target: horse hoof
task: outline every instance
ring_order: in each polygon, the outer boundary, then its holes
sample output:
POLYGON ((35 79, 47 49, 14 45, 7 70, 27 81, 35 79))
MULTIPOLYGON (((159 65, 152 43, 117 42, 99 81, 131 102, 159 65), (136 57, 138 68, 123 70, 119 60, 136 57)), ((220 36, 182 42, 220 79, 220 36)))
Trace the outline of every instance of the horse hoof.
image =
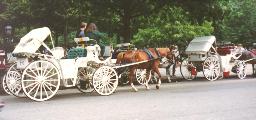
POLYGON ((159 89, 161 87, 157 86, 156 85, 156 89, 159 89))
POLYGON ((132 89, 133 92, 138 92, 138 90, 136 89, 132 89))
POLYGON ((150 90, 150 88, 148 87, 146 87, 146 90, 150 90))

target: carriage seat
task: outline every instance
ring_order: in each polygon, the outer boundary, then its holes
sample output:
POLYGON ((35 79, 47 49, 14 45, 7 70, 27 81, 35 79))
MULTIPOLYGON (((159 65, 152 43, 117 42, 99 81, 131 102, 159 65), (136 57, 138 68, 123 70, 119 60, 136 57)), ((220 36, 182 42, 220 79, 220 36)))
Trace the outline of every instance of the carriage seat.
POLYGON ((217 49, 217 53, 222 56, 224 56, 228 54, 231 54, 231 49, 234 49, 230 47, 220 47, 218 48, 217 49))
POLYGON ((51 49, 51 51, 54 57, 57 59, 63 58, 65 56, 65 52, 64 48, 60 47, 53 47, 55 48, 51 49))
POLYGON ((87 50, 83 48, 72 48, 68 51, 67 55, 67 58, 70 59, 74 59, 80 57, 86 57, 87 55, 87 50))

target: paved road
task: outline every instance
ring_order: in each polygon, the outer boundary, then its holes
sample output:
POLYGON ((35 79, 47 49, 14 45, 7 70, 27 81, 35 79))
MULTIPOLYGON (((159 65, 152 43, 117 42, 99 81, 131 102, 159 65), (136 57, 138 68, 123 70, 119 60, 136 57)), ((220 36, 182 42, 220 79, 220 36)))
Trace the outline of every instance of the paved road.
POLYGON ((100 96, 95 93, 84 95, 73 89, 65 90, 60 91, 57 95, 48 101, 42 102, 35 102, 25 98, 16 98, 12 96, 0 96, 0 98, 5 101, 6 105, 2 112, 0 112, 0 120, 160 120, 237 120, 255 120, 256 116, 256 79, 250 78, 242 80, 236 79, 228 79, 211 82, 203 79, 192 81, 174 83, 162 84, 160 90, 156 90, 154 85, 151 85, 151 89, 147 90, 142 86, 136 86, 139 88, 139 92, 131 92, 131 88, 129 86, 123 87, 118 87, 118 90, 112 96, 100 96))

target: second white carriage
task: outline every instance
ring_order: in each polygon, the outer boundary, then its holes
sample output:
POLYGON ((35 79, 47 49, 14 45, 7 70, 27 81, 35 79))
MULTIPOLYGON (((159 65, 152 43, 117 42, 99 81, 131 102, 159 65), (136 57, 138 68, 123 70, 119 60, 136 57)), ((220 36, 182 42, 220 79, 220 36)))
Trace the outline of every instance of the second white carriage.
POLYGON ((208 81, 213 81, 223 77, 223 71, 228 69, 228 67, 230 72, 231 67, 229 66, 234 66, 234 65, 238 66, 237 69, 237 73, 239 78, 242 79, 246 76, 245 69, 245 63, 242 61, 237 60, 240 56, 241 55, 241 51, 240 50, 235 48, 231 50, 231 52, 227 54, 223 55, 219 55, 217 51, 216 40, 215 36, 205 36, 203 37, 197 37, 191 41, 187 48, 186 47, 185 53, 187 56, 182 62, 180 68, 181 73, 183 78, 188 80, 192 80, 197 76, 197 72, 198 72, 202 71, 206 79, 210 80, 208 81))

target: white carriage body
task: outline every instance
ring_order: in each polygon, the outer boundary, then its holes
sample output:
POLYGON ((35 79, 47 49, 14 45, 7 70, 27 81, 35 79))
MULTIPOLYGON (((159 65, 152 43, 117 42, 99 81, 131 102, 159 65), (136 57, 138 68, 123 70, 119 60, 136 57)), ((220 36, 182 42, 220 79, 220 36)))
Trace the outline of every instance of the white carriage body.
MULTIPOLYGON (((86 57, 81 57, 69 59, 62 59, 65 55, 65 50, 61 47, 54 47, 54 44, 52 38, 50 29, 47 27, 41 27, 43 28, 38 28, 31 31, 23 37, 21 38, 19 43, 16 47, 12 53, 15 54, 36 55, 46 56, 45 57, 45 59, 55 65, 58 69, 61 75, 61 79, 75 79, 77 78, 78 68, 83 67, 87 67, 87 62, 90 61, 94 61, 97 63, 111 64, 111 57, 103 61, 98 59, 98 57, 100 53, 100 46, 96 44, 96 45, 87 46, 84 48, 87 52, 87 53, 86 57), (39 47, 40 47, 42 46, 52 55, 48 55, 44 54, 38 52, 39 47), (51 41, 53 48, 51 49, 43 42, 50 36, 51 41)), ((17 58, 17 68, 20 69, 25 69, 29 62, 28 58, 17 58)), ((83 41, 87 41, 91 40, 87 37, 83 38, 76 38, 74 39, 76 43, 83 41)), ((76 84, 72 82, 73 86, 76 84)), ((64 86, 68 87, 70 86, 66 86, 64 83, 64 86)))
POLYGON ((188 46, 185 51, 186 54, 189 55, 189 61, 204 61, 206 59, 207 55, 207 54, 212 47, 216 40, 215 36, 205 36, 203 37, 197 37, 192 40, 188 46))
MULTIPOLYGON (((76 86, 81 91, 88 91, 87 88, 82 90, 81 86, 81 81, 85 82, 92 78, 93 73, 87 73, 90 69, 90 72, 94 72, 98 65, 107 65, 111 64, 111 56, 105 60, 99 60, 100 46, 96 44, 94 45, 90 44, 89 46, 82 45, 80 49, 78 45, 77 48, 70 49, 70 57, 69 54, 65 58, 65 50, 61 47, 55 47, 53 42, 50 29, 46 27, 38 28, 31 31, 23 37, 12 53, 17 59, 16 63, 9 69, 6 75, 6 80, 8 81, 15 80, 14 84, 22 87, 17 87, 11 90, 17 89, 18 92, 12 91, 17 97, 20 91, 24 92, 28 97, 36 101, 44 101, 53 97, 56 93, 60 86, 67 87, 72 87, 76 86), (44 41, 49 37, 50 37, 52 48, 51 50, 44 41), (41 51, 39 51, 40 46, 45 48, 41 51), (37 91, 32 95, 31 90, 37 91), (38 87, 41 86, 41 89, 38 87)), ((78 42, 88 41, 90 38, 75 38, 75 42, 80 43, 78 42)), ((115 82, 116 86, 117 86, 117 82, 115 82)), ((82 87, 88 87, 87 85, 82 87)), ((114 90, 110 93, 114 92, 114 90)), ((107 95, 106 93, 103 95, 107 95)))

